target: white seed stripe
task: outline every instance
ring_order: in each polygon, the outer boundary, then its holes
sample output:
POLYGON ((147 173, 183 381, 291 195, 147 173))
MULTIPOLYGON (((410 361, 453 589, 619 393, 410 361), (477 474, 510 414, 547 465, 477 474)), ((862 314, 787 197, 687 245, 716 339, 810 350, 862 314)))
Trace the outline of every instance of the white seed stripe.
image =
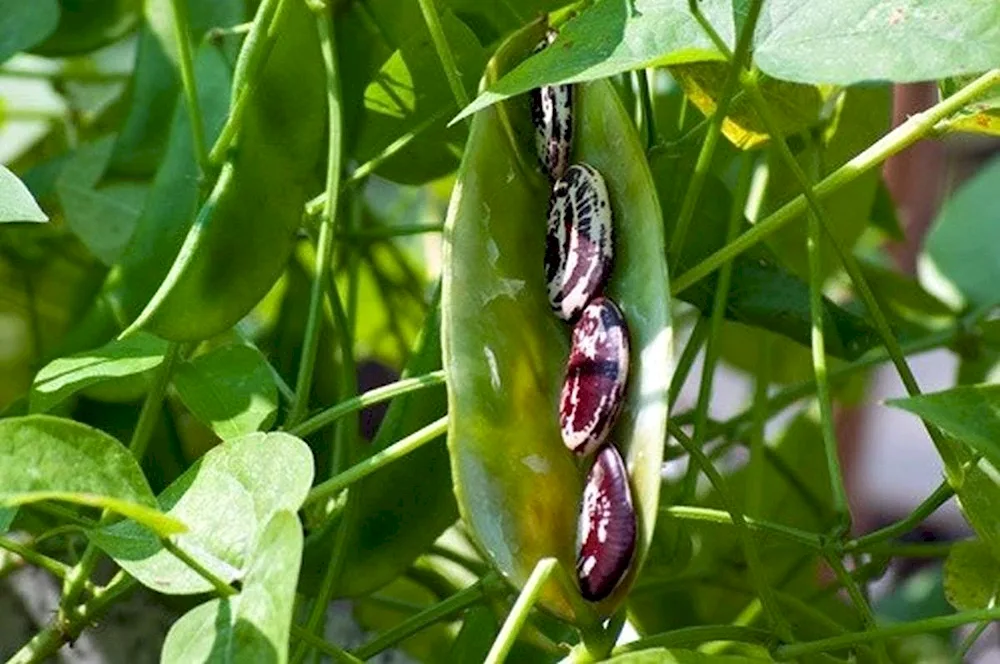
MULTIPOLYGON (((544 171, 554 180, 563 176, 569 164, 572 145, 573 123, 573 87, 569 84, 544 86, 532 90, 530 95, 531 107, 531 118, 535 128, 535 137, 537 154, 544 171)), ((544 40, 536 47, 535 52, 541 51, 555 40, 556 33, 549 29, 544 40)))

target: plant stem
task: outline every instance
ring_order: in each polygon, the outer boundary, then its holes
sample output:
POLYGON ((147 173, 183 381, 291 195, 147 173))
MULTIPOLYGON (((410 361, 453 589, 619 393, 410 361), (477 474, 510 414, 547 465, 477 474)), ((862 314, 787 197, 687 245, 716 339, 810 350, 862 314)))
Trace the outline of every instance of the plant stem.
MULTIPOLYGON (((850 531, 851 518, 843 475, 839 460, 839 450, 833 421, 832 400, 828 379, 826 361, 823 312, 823 282, 819 217, 814 213, 809 215, 809 227, 807 241, 809 272, 809 294, 811 321, 811 355, 820 415, 820 428, 831 490, 833 509, 837 517, 837 540, 850 531)), ((781 140, 777 137, 773 137, 776 142, 781 140)))
POLYGON ((943 481, 934 491, 931 495, 926 498, 905 518, 890 525, 847 542, 843 547, 845 552, 865 552, 877 547, 888 540, 894 539, 911 531, 924 521, 956 493, 948 481, 943 481))
POLYGON ((211 585, 220 597, 229 597, 237 594, 236 590, 205 567, 181 547, 172 539, 168 537, 160 538, 160 543, 165 549, 211 585))
POLYGON ((294 427, 307 413, 323 316, 322 304, 327 272, 330 268, 335 233, 342 158, 342 115, 341 88, 332 18, 332 13, 324 5, 315 13, 321 51, 326 71, 326 85, 329 129, 326 183, 327 197, 324 204, 316 250, 317 256, 310 295, 309 310, 303 341, 295 390, 296 397, 289 412, 285 428, 294 427))
MULTIPOLYGON (((811 189, 818 199, 824 198, 919 140, 932 134, 936 123, 960 110, 1000 82, 1000 69, 993 69, 977 78, 954 94, 923 112, 914 115, 824 178, 811 189)), ((679 293, 718 269, 725 263, 758 243, 803 213, 807 207, 805 195, 800 195, 757 223, 745 233, 707 257, 687 272, 672 280, 671 289, 673 294, 679 293)))
POLYGON ((707 336, 709 328, 709 319, 699 316, 693 327, 690 335, 682 351, 672 376, 668 392, 668 404, 674 405, 686 381, 692 367, 698 355, 707 336))
POLYGON ((362 660, 366 660, 433 624, 448 618, 481 601, 503 586, 498 575, 491 572, 474 583, 444 600, 427 608, 377 636, 369 642, 353 650, 353 655, 362 660))
POLYGON ((836 651, 871 642, 883 642, 892 638, 934 632, 949 629, 970 623, 1000 620, 1000 607, 968 611, 909 622, 885 625, 870 631, 850 633, 813 641, 779 646, 773 653, 777 659, 793 659, 816 653, 836 651))
MULTIPOLYGON (((174 367, 180 355, 181 345, 173 341, 168 345, 163 362, 157 369, 153 382, 147 394, 129 444, 129 449, 137 462, 141 463, 153 431, 158 421, 162 404, 174 367)), ((99 559, 100 551, 93 542, 88 542, 83 554, 77 564, 71 568, 64 579, 63 590, 57 621, 65 621, 72 606, 77 602, 99 559)), ((98 526, 107 523, 111 517, 111 513, 106 509, 102 514, 98 526)))
MULTIPOLYGON (((811 213, 810 224, 815 220, 817 227, 814 234, 810 232, 810 241, 815 243, 818 253, 819 225, 825 230, 856 290, 867 310, 909 395, 915 396, 920 394, 920 389, 889 323, 870 288, 857 260, 834 233, 810 181, 787 145, 780 129, 759 87, 757 76, 747 74, 744 78, 744 88, 749 94, 752 105, 763 121, 782 160, 790 170, 802 190, 811 213)), ((944 464, 946 473, 953 481, 957 479, 961 460, 956 443, 945 438, 935 427, 924 421, 924 425, 944 464)), ((821 385, 817 374, 820 400, 821 418, 824 408, 831 409, 829 402, 824 403, 823 392, 829 393, 828 387, 821 385)), ((837 506, 840 513, 846 513, 846 495, 840 497, 835 490, 834 497, 835 501, 843 497, 844 503, 837 506)), ((814 320, 813 337, 813 355, 817 354, 815 341, 817 335, 814 320)), ((830 414, 830 430, 832 434, 832 414, 830 414)), ((839 470, 839 463, 834 455, 833 459, 839 470)), ((824 441, 827 436, 824 424, 824 441)), ((812 261, 809 267, 813 273, 812 261)))
POLYGON ((739 507, 728 490, 725 480, 698 445, 673 423, 668 422, 669 431, 687 451, 691 459, 705 473, 738 530, 752 581, 764 607, 772 621, 779 636, 786 642, 792 641, 792 631, 773 596, 755 540, 747 521, 739 507))
POLYGON ((316 486, 309 492, 304 506, 329 498, 348 486, 412 452, 427 443, 446 433, 449 417, 445 416, 427 425, 383 450, 362 461, 343 472, 316 486))
POLYGON ((352 655, 348 652, 329 642, 315 635, 303 628, 293 623, 291 627, 291 633, 292 637, 314 649, 328 656, 335 662, 342 664, 360 664, 364 661, 352 655))
POLYGON ((209 157, 205 138, 203 118, 196 84, 190 37, 190 24, 186 0, 171 0, 172 9, 174 18, 175 37, 180 57, 180 73, 190 120, 193 143, 199 166, 200 175, 203 179, 209 171, 209 157))
MULTIPOLYGON (((696 161, 673 231, 668 251, 668 256, 675 265, 681 257, 689 226, 692 219, 715 153, 723 124, 733 98, 739 87, 739 76, 748 55, 755 27, 763 4, 763 0, 752 0, 748 9, 748 16, 739 35, 735 52, 730 59, 729 66, 717 106, 711 118, 696 161)), ((689 0, 689 6, 693 14, 705 27, 710 36, 717 35, 701 14, 697 6, 697 0, 689 0)), ((673 293, 679 293, 683 289, 675 288, 673 293)), ((722 53, 729 53, 727 48, 722 53)))
POLYGON ((97 590, 93 598, 84 604, 75 608, 63 618, 58 617, 44 629, 36 634, 33 638, 8 660, 6 664, 34 664, 45 661, 54 656, 63 645, 76 639, 85 627, 103 615, 120 596, 137 585, 135 579, 120 571, 107 585, 97 590))
POLYGON ((379 225, 362 228, 348 232, 342 232, 337 235, 337 240, 383 240, 406 236, 430 233, 439 233, 443 231, 444 225, 440 223, 415 223, 395 226, 387 225, 379 225))
POLYGON ((647 637, 615 648, 612 654, 615 656, 652 648, 682 648, 700 645, 706 643, 721 641, 727 641, 758 644, 766 645, 774 640, 773 634, 767 631, 755 628, 735 625, 706 625, 682 628, 647 637))
POLYGON ((234 98, 229 116, 209 154, 209 163, 215 166, 221 165, 225 158, 242 125, 242 117, 248 103, 258 84, 261 72, 269 57, 288 6, 295 0, 263 0, 258 7, 252 26, 242 46, 233 77, 234 98))
POLYGON ((763 483, 766 451, 765 432, 767 416, 766 408, 770 379, 772 342, 770 337, 764 336, 760 346, 754 396, 750 411, 752 415, 752 426, 750 436, 750 458, 747 466, 746 513, 752 516, 760 514, 763 495, 763 483))
POLYGON ((955 664, 963 664, 966 660, 968 653, 982 634, 990 625, 991 621, 985 621, 978 624, 967 636, 959 646, 955 654, 955 664))
POLYGON ((538 562, 526 582, 489 651, 483 664, 498 664, 503 663, 528 618, 530 612, 537 601, 546 582, 558 566, 558 561, 554 558, 545 558, 538 562))
MULTIPOLYGON (((819 536, 813 533, 769 521, 749 517, 744 515, 743 519, 747 528, 753 531, 765 533, 771 533, 818 551, 822 551, 825 545, 819 536)), ((660 515, 681 519, 731 525, 735 525, 733 515, 726 511, 694 506, 673 505, 659 508, 660 515)))
POLYGON ((469 98, 461 79, 454 56, 448 43, 434 0, 418 0, 419 5, 436 51, 459 111, 469 105, 469 98))
MULTIPOLYGON (((857 581, 847 570, 838 554, 830 553, 825 558, 841 585, 847 592, 858 613, 865 631, 871 632, 877 629, 877 623, 874 614, 857 581)), ((888 654, 885 649, 884 643, 878 642, 875 649, 876 658, 878 662, 883 663, 889 662, 888 654)))
MULTIPOLYGON (((28 546, 10 538, 0 536, 0 549, 6 550, 22 559, 26 562, 47 571, 59 579, 64 579, 70 571, 69 566, 62 562, 39 553, 28 546)), ((89 594, 93 595, 97 587, 86 579, 84 590, 89 594)))

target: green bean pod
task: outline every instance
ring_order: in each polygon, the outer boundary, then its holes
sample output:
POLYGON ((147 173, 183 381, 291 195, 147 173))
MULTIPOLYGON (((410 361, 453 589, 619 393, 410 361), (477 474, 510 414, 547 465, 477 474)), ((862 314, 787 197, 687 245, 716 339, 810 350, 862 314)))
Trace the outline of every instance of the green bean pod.
MULTIPOLYGON (((443 363, 448 374, 449 420, 448 440, 455 493, 461 514, 482 551, 511 583, 521 588, 540 559, 556 557, 570 578, 569 584, 550 581, 541 593, 542 606, 562 618, 581 625, 589 618, 572 609, 582 601, 572 579, 576 558, 577 527, 585 471, 565 449, 559 429, 559 400, 569 349, 570 329, 550 312, 544 272, 545 222, 550 184, 538 167, 526 95, 487 108, 475 116, 446 219, 442 327, 443 363)), ((621 452, 628 470, 637 518, 635 557, 625 577, 608 597, 593 605, 599 615, 609 615, 623 600, 641 567, 655 525, 671 366, 670 300, 660 209, 644 151, 630 119, 609 82, 597 81, 575 86, 576 129, 573 161, 589 163, 604 176, 615 219, 623 220, 616 228, 616 261, 605 292, 619 304, 629 324, 633 359, 622 412, 609 437, 621 452)), ((544 33, 545 25, 539 21, 517 33, 501 46, 486 70, 485 87, 528 56, 544 33)))
MULTIPOLYGON (((206 203, 202 207, 165 279, 126 334, 141 327, 167 339, 181 341, 204 339, 225 331, 252 309, 280 275, 293 248, 306 200, 320 188, 316 174, 325 146, 325 80, 314 21, 304 2, 290 2, 273 48, 245 108, 236 142, 206 203)), ((237 92, 252 87, 246 78, 235 78, 233 90, 237 92)))

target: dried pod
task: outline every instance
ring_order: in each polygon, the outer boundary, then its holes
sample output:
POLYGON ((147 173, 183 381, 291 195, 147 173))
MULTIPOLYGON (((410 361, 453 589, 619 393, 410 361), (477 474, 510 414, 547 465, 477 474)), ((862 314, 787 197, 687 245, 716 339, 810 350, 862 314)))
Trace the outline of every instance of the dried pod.
MULTIPOLYGON (((535 128, 536 144, 539 159, 543 168, 550 178, 555 180, 563 176, 568 166, 572 147, 573 121, 572 105, 573 95, 572 84, 543 86, 530 91, 531 118, 535 128)), ((555 40, 556 32, 549 29, 545 38, 534 51, 539 52, 555 40)))
POLYGON ((578 527, 578 552, 576 570, 582 596, 589 601, 600 601, 609 595, 624 577, 631 564, 636 542, 637 525, 626 468, 618 450, 612 445, 607 445, 598 452, 586 482, 578 527))
POLYGON ((629 337, 625 318, 618 306, 607 297, 598 297, 584 309, 573 330, 571 347, 566 374, 561 393, 559 415, 563 441, 575 454, 589 455, 602 444, 613 426, 623 403, 629 368, 629 337))
POLYGON ((583 163, 570 166, 565 175, 554 183, 549 199, 545 261, 545 268, 549 301, 556 314, 564 320, 573 320, 579 313, 600 291, 611 272, 613 257, 612 209, 604 179, 596 169, 583 163))

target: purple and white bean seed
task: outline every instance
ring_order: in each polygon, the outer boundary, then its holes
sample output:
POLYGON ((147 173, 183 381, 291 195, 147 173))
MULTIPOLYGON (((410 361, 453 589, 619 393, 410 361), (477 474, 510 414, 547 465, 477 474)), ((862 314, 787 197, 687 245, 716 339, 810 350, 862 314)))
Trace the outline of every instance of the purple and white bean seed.
POLYGON ((618 306, 607 297, 597 297, 583 311, 573 330, 571 347, 566 374, 561 393, 559 413, 562 438, 567 447, 578 455, 588 455, 602 444, 611 430, 623 404, 629 369, 629 336, 625 318, 618 306))
POLYGON ((549 200, 545 260, 548 299, 555 313, 564 320, 574 320, 579 313, 599 292, 610 275, 613 261, 613 218, 611 205, 604 179, 597 170, 585 163, 571 165, 565 175, 554 184, 549 200))
POLYGON ((635 514, 625 465, 617 449, 612 445, 607 445, 599 451, 587 478, 579 519, 578 532, 577 578, 582 596, 589 601, 599 601, 609 596, 624 577, 631 564, 635 549, 637 528, 635 514))
MULTIPOLYGON (((569 164, 572 145, 573 123, 573 88, 571 84, 541 86, 530 91, 531 118, 535 128, 536 147, 541 166, 553 181, 563 176, 569 164)), ((555 40, 557 33, 549 29, 545 38, 535 49, 536 53, 542 50, 555 40)))

